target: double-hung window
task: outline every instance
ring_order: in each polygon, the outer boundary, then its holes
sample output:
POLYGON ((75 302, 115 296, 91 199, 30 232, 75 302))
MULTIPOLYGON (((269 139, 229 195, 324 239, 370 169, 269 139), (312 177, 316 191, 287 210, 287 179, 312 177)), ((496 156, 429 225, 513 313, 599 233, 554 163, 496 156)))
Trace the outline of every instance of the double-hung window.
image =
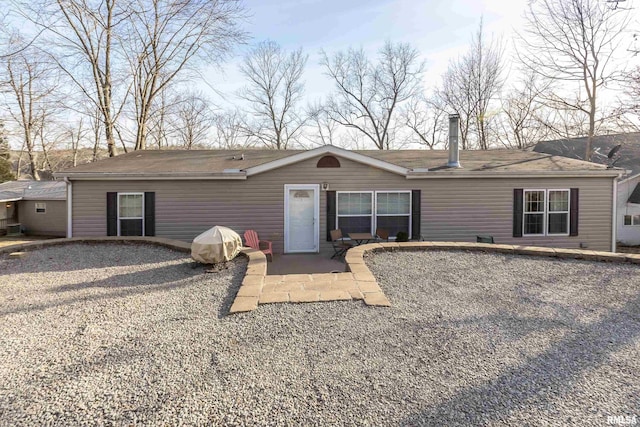
POLYGON ((345 236, 351 233, 373 233, 376 228, 382 228, 388 231, 390 236, 396 236, 398 232, 403 231, 411 236, 411 191, 370 191, 368 192, 337 192, 337 208, 336 227, 340 229, 345 236))
POLYGON ((554 190, 524 190, 523 225, 523 235, 527 236, 544 235, 569 235, 570 201, 570 194, 569 190, 554 190))
POLYGON ((118 193, 118 236, 144 236, 144 193, 118 193))
POLYGON ((38 213, 46 213, 46 203, 35 203, 35 212, 38 213))

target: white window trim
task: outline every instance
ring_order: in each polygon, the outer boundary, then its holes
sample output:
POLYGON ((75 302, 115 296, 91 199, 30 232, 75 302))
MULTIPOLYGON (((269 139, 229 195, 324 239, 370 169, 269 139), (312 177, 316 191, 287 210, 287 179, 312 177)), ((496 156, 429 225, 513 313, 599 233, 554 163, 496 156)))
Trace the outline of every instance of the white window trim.
POLYGON ((542 237, 549 236, 556 237, 569 236, 571 228, 571 194, 570 189, 562 188, 553 188, 549 189, 523 189, 522 228, 522 233, 523 237, 542 237), (548 201, 549 202, 549 191, 555 191, 566 192, 568 199, 568 211, 549 211, 548 201), (548 233, 548 221, 550 213, 565 214, 567 215, 567 233, 548 233), (540 212, 533 212, 527 213, 526 208, 526 192, 544 192, 544 198, 543 202, 544 210, 540 212), (525 221, 526 215, 536 215, 539 214, 543 214, 543 233, 535 234, 525 234, 525 221))
POLYGON ((34 209, 36 214, 46 214, 46 203, 44 202, 36 202, 34 205, 34 209), (43 206, 40 208, 44 210, 43 212, 39 212, 38 209, 39 209, 39 205, 43 206))
MULTIPOLYGON (((412 235, 412 217, 413 213, 412 198, 412 190, 381 190, 379 191, 336 191, 336 216, 335 220, 336 228, 340 229, 339 218, 342 217, 361 217, 368 216, 363 214, 351 215, 339 215, 339 194, 359 194, 366 193, 372 195, 371 224, 371 228, 370 232, 373 236, 375 230, 377 229, 377 216, 407 216, 409 219, 409 225, 408 229, 409 239, 412 235), (409 214, 377 214, 377 197, 380 192, 385 194, 392 193, 402 193, 409 194, 409 214)), ((350 240, 346 235, 343 240, 350 240)), ((390 240, 395 240, 395 237, 391 237, 390 240)))
POLYGON ((144 192, 118 192, 117 195, 117 236, 121 236, 121 219, 142 219, 142 236, 144 236, 145 230, 145 201, 144 192), (138 195, 142 196, 142 217, 120 217, 120 195, 138 195))

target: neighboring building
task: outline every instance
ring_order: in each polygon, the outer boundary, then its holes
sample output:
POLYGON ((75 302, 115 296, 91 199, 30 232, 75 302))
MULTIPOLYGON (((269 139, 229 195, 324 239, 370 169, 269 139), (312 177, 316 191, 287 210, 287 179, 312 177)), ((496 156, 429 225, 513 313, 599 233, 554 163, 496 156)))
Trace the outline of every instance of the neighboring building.
POLYGON ((273 240, 274 253, 315 252, 330 248, 329 231, 339 227, 345 236, 350 232, 374 232, 377 227, 388 229, 393 237, 401 229, 414 239, 457 241, 475 241, 478 235, 492 235, 497 243, 605 250, 614 250, 613 197, 615 180, 620 172, 597 164, 537 153, 511 150, 461 151, 461 168, 447 166, 449 156, 456 158, 457 146, 454 140, 451 152, 430 150, 391 150, 351 151, 331 146, 325 146, 310 150, 240 150, 138 151, 76 167, 56 174, 69 180, 70 210, 68 236, 153 235, 188 241, 211 226, 224 225, 240 233, 248 229, 255 229, 263 240, 273 240))
POLYGON ((64 237, 67 233, 67 218, 66 183, 59 181, 9 181, 0 184, 0 233, 5 235, 8 231, 20 232, 31 235, 50 236, 59 236, 64 237))
MULTIPOLYGON (((619 134, 595 136, 592 143, 593 149, 592 162, 607 165, 613 164, 616 168, 622 169, 624 173, 618 182, 616 207, 617 239, 621 244, 630 245, 640 245, 640 133, 619 134), (622 145, 610 160, 607 155, 618 145, 622 145)), ((534 151, 553 155, 562 156, 577 159, 585 159, 587 137, 540 142, 535 146, 534 151)))

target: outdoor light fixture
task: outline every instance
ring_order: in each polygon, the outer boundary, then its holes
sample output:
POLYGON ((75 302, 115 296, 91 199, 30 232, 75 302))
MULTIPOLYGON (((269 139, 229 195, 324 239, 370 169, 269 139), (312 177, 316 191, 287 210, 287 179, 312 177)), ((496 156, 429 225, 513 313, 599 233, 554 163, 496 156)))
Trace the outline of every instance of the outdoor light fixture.
POLYGON ((11 203, 6 203, 6 208, 10 208, 11 207, 11 203))
POLYGON ((325 182, 324 181, 321 185, 321 187, 323 191, 327 191, 329 188, 329 183, 325 182))

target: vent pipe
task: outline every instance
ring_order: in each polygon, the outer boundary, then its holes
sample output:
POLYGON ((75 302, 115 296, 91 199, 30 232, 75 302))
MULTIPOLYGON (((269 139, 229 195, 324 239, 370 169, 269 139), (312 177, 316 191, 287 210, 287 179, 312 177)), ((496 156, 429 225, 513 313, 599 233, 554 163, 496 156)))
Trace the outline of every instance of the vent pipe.
POLYGON ((449 117, 449 160, 447 166, 457 168, 461 167, 459 159, 459 114, 450 114, 449 117))

